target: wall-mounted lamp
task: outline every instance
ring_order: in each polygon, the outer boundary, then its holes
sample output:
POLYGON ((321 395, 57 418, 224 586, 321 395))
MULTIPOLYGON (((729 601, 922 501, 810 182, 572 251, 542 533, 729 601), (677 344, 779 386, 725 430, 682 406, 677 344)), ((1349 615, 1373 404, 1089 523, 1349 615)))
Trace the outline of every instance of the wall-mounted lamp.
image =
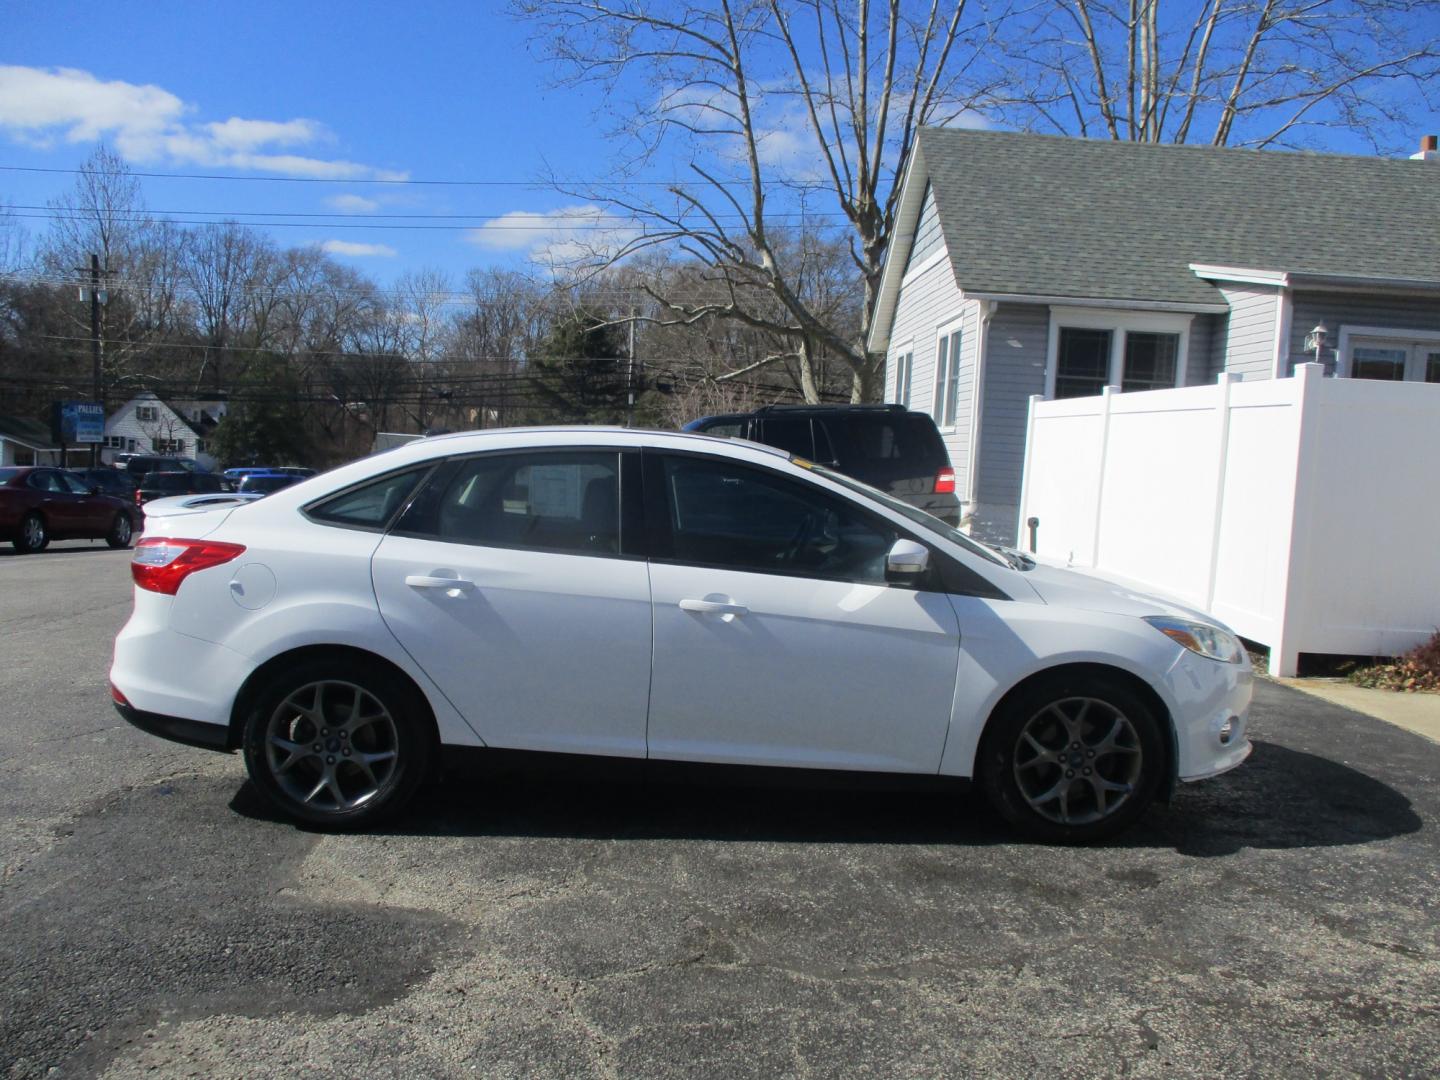
POLYGON ((1328 335, 1328 331, 1323 322, 1316 325, 1307 335, 1304 342, 1304 352, 1313 353, 1318 362, 1322 359, 1321 355, 1328 335))

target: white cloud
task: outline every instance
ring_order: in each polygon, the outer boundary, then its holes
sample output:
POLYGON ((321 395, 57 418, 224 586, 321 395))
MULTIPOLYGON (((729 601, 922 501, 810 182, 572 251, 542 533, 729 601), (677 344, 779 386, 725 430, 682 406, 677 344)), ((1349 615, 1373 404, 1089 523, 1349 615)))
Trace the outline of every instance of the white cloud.
POLYGON ((372 244, 331 239, 323 242, 320 246, 325 253, 354 257, 395 257, 398 253, 394 248, 383 244, 372 244))
POLYGON ((352 162, 283 152, 332 143, 335 137, 318 121, 300 118, 282 121, 233 117, 223 121, 196 122, 189 119, 197 109, 159 86, 100 80, 87 71, 70 68, 38 68, 0 64, 0 131, 29 144, 84 143, 107 138, 124 158, 141 164, 162 163, 266 171, 315 178, 405 180, 408 174, 352 162))
POLYGON ((466 233, 466 240, 489 250, 525 252, 534 260, 553 266, 604 260, 635 238, 638 233, 633 223, 590 205, 578 205, 545 212, 512 211, 466 233))
POLYGON ((325 204, 341 213, 369 213, 378 210, 381 204, 378 200, 347 193, 329 197, 325 199, 325 204))

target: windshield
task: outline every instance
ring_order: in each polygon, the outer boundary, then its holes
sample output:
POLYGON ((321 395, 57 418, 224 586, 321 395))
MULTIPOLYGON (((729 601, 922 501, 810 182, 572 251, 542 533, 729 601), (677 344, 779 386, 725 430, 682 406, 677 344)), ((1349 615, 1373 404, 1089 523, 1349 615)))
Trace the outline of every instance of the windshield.
POLYGON ((1024 568, 998 549, 975 540, 930 514, 851 477, 800 458, 791 457, 792 462, 880 503, 900 514, 916 525, 936 534, 945 539, 990 562, 1016 569, 1024 568))

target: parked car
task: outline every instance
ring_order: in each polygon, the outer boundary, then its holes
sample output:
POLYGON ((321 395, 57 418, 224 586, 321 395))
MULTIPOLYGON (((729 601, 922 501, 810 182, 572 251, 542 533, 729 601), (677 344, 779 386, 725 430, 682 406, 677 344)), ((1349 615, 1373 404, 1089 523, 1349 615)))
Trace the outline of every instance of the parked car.
POLYGON ((271 471, 292 475, 302 479, 311 477, 317 474, 317 470, 308 467, 288 466, 279 466, 271 471))
POLYGON ((685 424, 684 430, 715 435, 742 438, 771 445, 849 475, 932 514, 951 525, 959 525, 962 506, 955 492, 955 476, 945 445, 932 418, 924 413, 912 412, 899 405, 861 405, 807 406, 768 406, 751 413, 703 417, 685 424))
POLYGON ((248 504, 153 518, 133 557, 135 610, 116 641, 111 693, 122 716, 156 735, 221 750, 241 750, 259 792, 291 819, 324 828, 360 828, 399 811, 429 779, 446 746, 686 762, 976 778, 1005 818, 1038 836, 1067 841, 1098 839, 1127 825, 1176 781, 1209 778, 1243 762, 1253 672, 1235 636, 1206 616, 1103 580, 998 552, 839 472, 742 440, 595 428, 478 432, 420 440, 248 504))
POLYGON ((221 476, 208 473, 184 471, 150 471, 141 477, 134 496, 137 504, 144 504, 156 498, 186 494, 201 494, 231 491, 231 484, 221 476))
POLYGON ((290 473, 274 471, 276 472, 252 472, 240 478, 237 489, 242 492, 268 494, 299 483, 304 477, 290 473))
POLYGON ((71 470, 71 475, 75 476, 88 486, 97 488, 104 494, 110 495, 133 502, 135 491, 138 485, 128 472, 117 468, 92 468, 71 470))
POLYGON ((19 553, 41 552, 52 540, 79 539, 103 539, 113 548, 128 548, 134 534, 140 530, 143 513, 131 503, 104 493, 65 470, 40 467, 0 467, 0 536, 9 538, 19 553))
POLYGON ((129 457, 125 463, 125 470, 139 483, 143 477, 152 472, 195 472, 200 471, 195 460, 186 458, 136 454, 129 457))

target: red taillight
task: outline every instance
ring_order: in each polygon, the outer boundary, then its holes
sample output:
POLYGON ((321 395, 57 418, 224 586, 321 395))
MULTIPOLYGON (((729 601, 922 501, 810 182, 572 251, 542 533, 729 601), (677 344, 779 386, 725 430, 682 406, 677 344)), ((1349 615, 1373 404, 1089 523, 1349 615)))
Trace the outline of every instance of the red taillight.
POLYGON ((109 684, 110 694, 114 702, 124 706, 130 706, 130 703, 123 693, 112 683, 109 684))
POLYGON ((143 504, 143 500, 140 489, 137 488, 134 496, 135 502, 137 506, 143 504))
POLYGON ((953 468, 945 465, 938 470, 935 478, 934 493, 955 493, 955 474, 953 468))
POLYGON ((139 588, 174 596, 184 579, 193 573, 229 562, 247 550, 243 545, 200 540, 154 537, 142 539, 136 545, 131 567, 133 580, 139 588))

